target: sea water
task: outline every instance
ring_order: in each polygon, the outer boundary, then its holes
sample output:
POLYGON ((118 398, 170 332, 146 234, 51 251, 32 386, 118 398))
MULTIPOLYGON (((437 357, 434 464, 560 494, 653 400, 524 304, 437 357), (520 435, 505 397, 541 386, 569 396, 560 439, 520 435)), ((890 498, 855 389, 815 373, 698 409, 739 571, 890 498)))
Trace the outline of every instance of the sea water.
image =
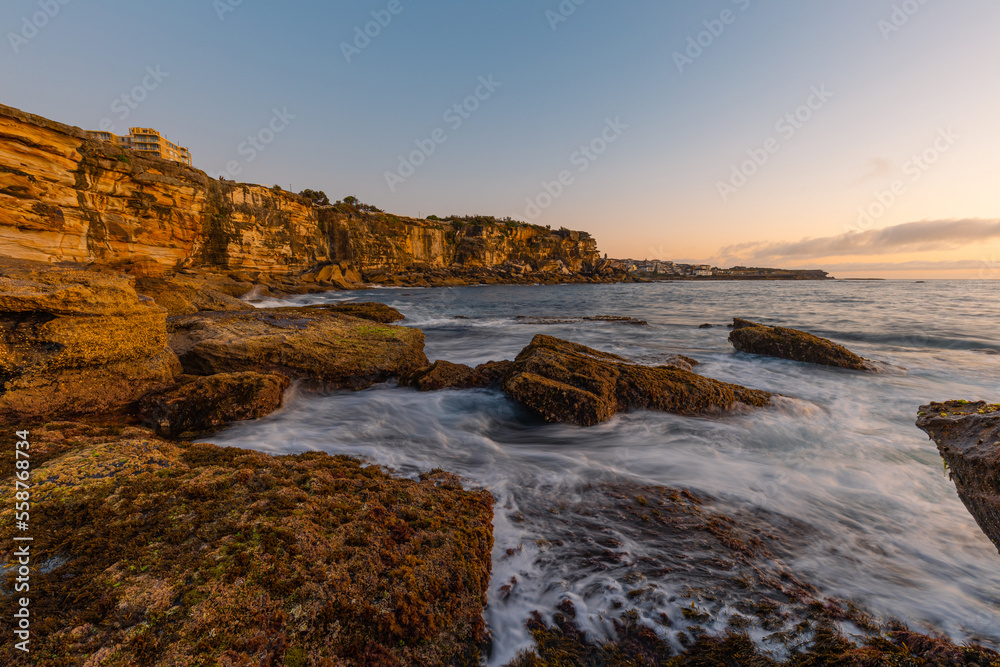
MULTIPOLYGON (((337 292, 256 303, 260 307, 379 300, 406 314, 405 324, 425 331, 427 357, 468 364, 513 358, 538 332, 560 337, 653 365, 679 353, 698 359, 700 374, 784 395, 775 407, 719 418, 692 418, 637 410, 592 428, 545 424, 497 390, 422 392, 388 385, 325 396, 295 395, 281 411, 263 420, 235 425, 211 441, 278 454, 315 450, 356 456, 408 476, 441 467, 491 491, 496 499, 493 574, 486 617, 494 638, 489 665, 502 665, 532 641, 523 624, 532 609, 549 615, 564 597, 575 601, 579 626, 598 638, 608 631, 608 611, 623 598, 624 584, 610 572, 583 572, 571 558, 539 558, 539 544, 551 527, 543 521, 512 521, 518 509, 559 498, 570 501, 595 483, 625 481, 690 489, 716 496, 723 507, 761 508, 793 518, 815 531, 784 563, 827 595, 852 600, 885 618, 898 618, 917 630, 1000 646, 1000 556, 960 501, 933 442, 914 425, 919 406, 935 399, 1000 400, 1000 281, 835 281, 827 282, 675 282, 629 285, 503 286, 337 292), (867 374, 739 353, 726 340, 733 317, 806 330, 842 343, 862 356, 884 363, 885 373, 867 374), (648 321, 647 327, 572 319, 600 315, 628 316, 648 321), (516 319, 520 317, 568 320, 554 325, 516 319), (514 594, 500 594, 512 577, 519 581, 514 594)), ((681 591, 686 584, 683 573, 655 583, 664 591, 681 591)), ((629 558, 640 558, 650 546, 632 541, 622 546, 629 558)))

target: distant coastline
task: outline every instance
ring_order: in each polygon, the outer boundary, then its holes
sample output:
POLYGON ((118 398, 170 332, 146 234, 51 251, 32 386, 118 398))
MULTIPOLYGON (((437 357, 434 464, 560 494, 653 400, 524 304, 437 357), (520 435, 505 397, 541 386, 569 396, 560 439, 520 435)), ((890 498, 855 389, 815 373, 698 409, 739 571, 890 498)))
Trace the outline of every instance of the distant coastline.
POLYGON ((836 280, 828 272, 820 270, 800 270, 760 267, 737 266, 726 269, 704 264, 687 264, 666 260, 645 260, 621 259, 616 261, 628 275, 655 281, 693 280, 720 280, 725 281, 740 280, 836 280))

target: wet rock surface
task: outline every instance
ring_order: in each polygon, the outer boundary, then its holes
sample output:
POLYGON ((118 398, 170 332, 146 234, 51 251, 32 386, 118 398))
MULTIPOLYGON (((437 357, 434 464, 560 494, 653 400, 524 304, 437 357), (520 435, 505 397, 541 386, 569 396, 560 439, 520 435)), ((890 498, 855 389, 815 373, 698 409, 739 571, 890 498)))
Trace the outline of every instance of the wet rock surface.
POLYGON ((40 268, 4 265, 0 267, 0 416, 11 419, 40 419, 51 415, 67 416, 111 412, 128 405, 145 394, 172 384, 179 369, 176 357, 167 346, 166 317, 164 310, 138 296, 127 278, 52 267, 40 268))
POLYGON ((503 390, 550 422, 572 422, 584 426, 595 425, 629 409, 649 409, 688 415, 719 413, 736 408, 762 407, 769 403, 772 394, 703 377, 690 371, 694 361, 680 356, 670 364, 655 367, 636 365, 619 356, 548 336, 538 335, 517 357, 503 380, 503 390))
POLYGON ((984 532, 1000 550, 1000 405, 983 402, 953 401, 944 403, 931 403, 920 408, 917 425, 935 441, 963 502, 984 532))
POLYGON ((318 306, 318 308, 359 318, 385 324, 390 324, 404 320, 405 316, 396 309, 381 303, 373 302, 347 302, 328 306, 318 306))
POLYGON ((504 360, 500 361, 491 361, 478 365, 475 370, 486 378, 487 382, 487 386, 492 387, 500 388, 504 378, 510 371, 513 366, 514 362, 509 360, 504 360))
POLYGON ((828 340, 798 330, 763 325, 735 318, 733 329, 728 338, 737 351, 816 364, 865 371, 876 371, 875 365, 841 346, 828 340))
MULTIPOLYGON (((607 482, 566 489, 553 488, 546 502, 520 503, 514 521, 528 534, 544 534, 536 549, 509 549, 503 561, 531 560, 524 568, 546 583, 550 607, 536 609, 525 622, 536 646, 519 654, 507 667, 647 666, 758 666, 975 665, 1000 665, 1000 654, 974 645, 959 646, 949 641, 921 635, 896 622, 880 620, 850 601, 827 597, 785 563, 818 536, 814 528, 785 516, 749 506, 733 507, 724 500, 686 490, 624 482, 607 482), (593 632, 594 626, 608 629, 609 637, 593 632)), ((523 587, 539 584, 516 576, 498 583, 500 604, 518 606, 523 587)))
POLYGON ((186 373, 197 375, 242 371, 283 374, 293 380, 302 380, 304 388, 313 390, 362 389, 428 365, 428 361, 423 351, 424 337, 422 331, 363 320, 320 307, 266 309, 232 313, 204 313, 170 320, 170 344, 179 357, 186 373))
MULTIPOLYGON (((32 586, 45 593, 32 596, 32 664, 122 667, 181 665, 394 665, 415 667, 476 664, 487 634, 482 614, 491 565, 493 499, 487 491, 465 491, 455 476, 440 472, 427 474, 419 481, 400 479, 351 459, 316 453, 277 457, 244 450, 167 442, 142 429, 59 423, 32 431, 34 474, 32 526, 44 539, 34 543, 32 586)), ((13 520, 13 478, 3 479, 1 520, 8 526, 13 520)), ((20 653, 9 640, 0 644, 0 664, 22 664, 20 653)), ((9 541, 0 547, 5 563, 13 557, 9 541)), ((7 572, 3 586, 10 591, 15 573, 7 572)))
POLYGON ((219 374, 205 377, 187 377, 182 384, 164 392, 147 395, 139 403, 138 412, 140 419, 156 431, 162 437, 172 438, 189 437, 214 431, 231 422, 259 419, 281 408, 284 391, 290 386, 290 381, 284 375, 244 372, 219 374))
POLYGON ((460 389, 483 388, 489 386, 491 380, 485 375, 470 366, 439 360, 429 366, 418 369, 403 376, 400 381, 400 385, 417 388, 421 391, 434 391, 446 389, 460 389))

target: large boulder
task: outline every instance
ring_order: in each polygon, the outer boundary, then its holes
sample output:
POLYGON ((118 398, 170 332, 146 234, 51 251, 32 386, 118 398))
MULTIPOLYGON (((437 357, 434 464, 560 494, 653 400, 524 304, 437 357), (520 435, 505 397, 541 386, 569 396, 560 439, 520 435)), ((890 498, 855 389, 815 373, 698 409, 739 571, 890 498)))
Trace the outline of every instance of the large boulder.
POLYGON ((212 312, 170 319, 170 345, 178 355, 186 373, 200 375, 245 371, 281 374, 294 380, 301 380, 303 388, 313 390, 362 389, 429 364, 423 350, 424 336, 420 330, 374 323, 322 308, 268 308, 245 312, 212 312))
POLYGON ((729 340, 737 351, 760 355, 777 357, 797 361, 864 371, 873 371, 877 368, 870 362, 833 342, 799 330, 768 326, 736 318, 729 340))
POLYGON ((738 407, 760 407, 769 403, 772 394, 703 377, 690 371, 690 361, 681 358, 669 365, 653 367, 634 364, 622 357, 544 335, 538 335, 515 359, 502 384, 505 392, 551 422, 568 422, 589 426, 608 420, 616 414, 631 409, 651 409, 686 415, 698 415, 729 410, 738 407))
MULTIPOLYGON (((433 665, 476 665, 488 636, 483 614, 491 568, 493 499, 487 490, 466 490, 458 477, 438 471, 415 480, 397 478, 377 466, 320 453, 273 457, 259 452, 205 445, 167 442, 140 428, 101 429, 90 425, 64 423, 33 430, 32 531, 45 539, 32 545, 32 587, 46 592, 32 597, 31 613, 46 630, 31 637, 32 652, 43 657, 34 664, 128 666, 145 665, 318 665, 423 667, 433 665)), ((14 477, 5 477, 0 492, 0 521, 12 526, 15 504, 14 477)), ((0 664, 25 664, 11 640, 0 644, 0 664)), ((15 543, 5 539, 0 554, 6 564, 14 559, 15 543)))
POLYGON ((211 432, 231 422, 259 419, 281 408, 284 392, 291 382, 284 375, 243 372, 192 378, 167 391, 148 395, 140 401, 139 414, 142 420, 153 427, 161 437, 177 438, 211 432))
POLYGON ((1000 405, 981 402, 953 401, 945 403, 933 403, 920 408, 917 425, 935 441, 956 486, 960 497, 981 528, 1000 551, 1000 405))
POLYGON ((53 267, 0 267, 0 417, 27 421, 54 415, 67 416, 111 412, 131 403, 147 393, 171 385, 180 369, 176 357, 167 346, 166 312, 147 299, 140 299, 128 278, 53 267))

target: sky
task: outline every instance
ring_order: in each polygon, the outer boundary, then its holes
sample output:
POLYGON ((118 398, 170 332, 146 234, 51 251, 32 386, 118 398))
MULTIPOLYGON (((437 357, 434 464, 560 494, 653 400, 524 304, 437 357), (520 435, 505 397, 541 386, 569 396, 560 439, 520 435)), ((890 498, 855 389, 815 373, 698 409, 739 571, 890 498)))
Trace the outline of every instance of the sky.
POLYGON ((195 167, 232 180, 325 191, 333 200, 352 195, 394 213, 413 216, 487 214, 591 232, 610 257, 825 269, 839 277, 1000 278, 1000 4, 994 0, 521 0, 361 0, 354 2, 235 0, 5 0, 0 8, 0 102, 72 125, 126 133, 129 126, 152 127, 192 151, 195 167))

